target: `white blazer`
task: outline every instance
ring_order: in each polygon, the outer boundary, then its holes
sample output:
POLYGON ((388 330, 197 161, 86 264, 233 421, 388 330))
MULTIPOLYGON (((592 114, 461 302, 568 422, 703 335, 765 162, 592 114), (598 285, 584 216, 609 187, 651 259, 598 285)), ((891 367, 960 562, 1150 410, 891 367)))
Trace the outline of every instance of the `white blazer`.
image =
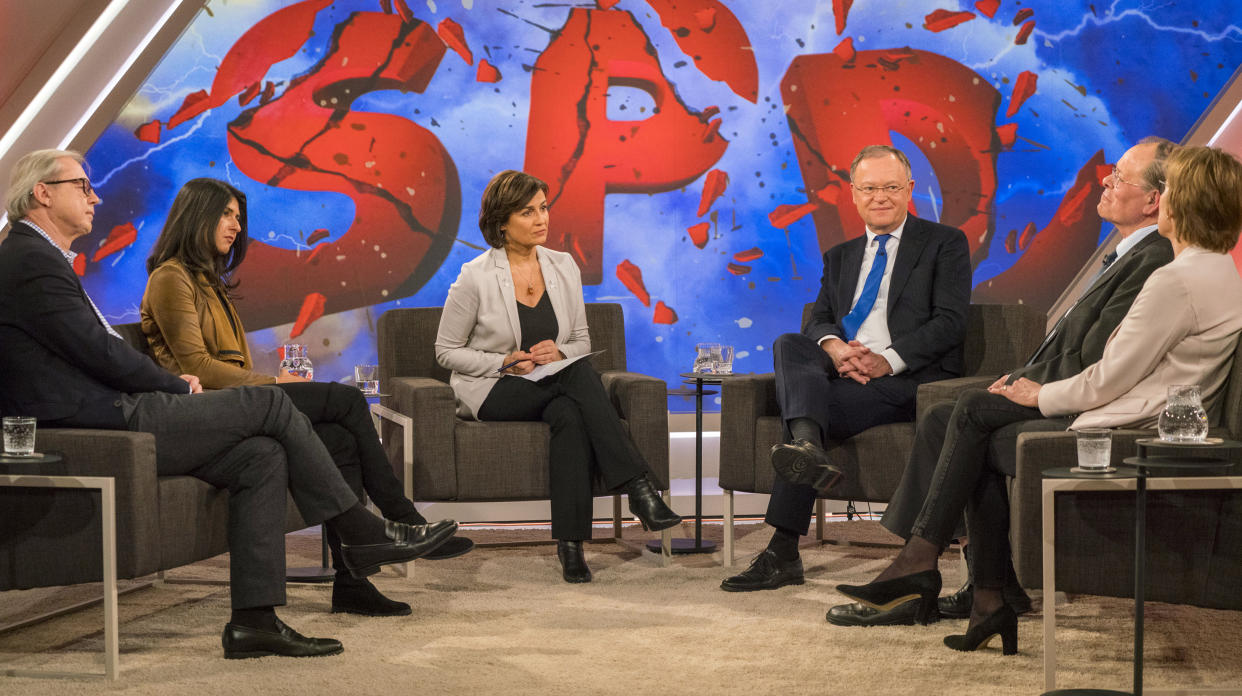
MULTIPOLYGON (((478 410, 502 374, 497 372, 506 356, 521 346, 521 331, 510 267, 505 250, 493 248, 463 265, 457 279, 449 290, 435 342, 437 362, 443 367, 452 371, 450 382, 458 402, 458 416, 477 420, 478 410)), ((537 246, 536 253, 548 294, 558 323, 557 346, 568 359, 591 351, 579 268, 569 254, 537 246)))
POLYGON ((1100 427, 1155 427, 1166 400, 1169 385, 1200 384, 1205 408, 1210 409, 1220 395, 1228 375, 1242 323, 1242 282, 1232 257, 1189 246, 1171 262, 1153 272, 1107 343, 1101 359, 1072 378, 1048 383, 1039 391, 1038 406, 1046 417, 1080 414, 1069 428, 1100 427))

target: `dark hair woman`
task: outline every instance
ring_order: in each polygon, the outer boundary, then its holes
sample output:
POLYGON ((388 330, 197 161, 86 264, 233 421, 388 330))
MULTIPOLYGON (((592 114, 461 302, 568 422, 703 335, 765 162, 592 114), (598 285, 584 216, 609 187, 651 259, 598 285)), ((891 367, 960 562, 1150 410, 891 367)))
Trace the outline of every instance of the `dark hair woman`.
POLYGON ((483 194, 479 216, 480 231, 492 249, 465 264, 449 291, 434 347, 439 364, 452 371, 450 382, 457 398, 459 416, 487 421, 544 421, 551 426, 550 461, 552 536, 558 540, 557 552, 566 582, 589 582, 592 576, 583 556, 582 541, 591 537, 591 479, 597 470, 608 488, 628 490, 630 508, 648 530, 662 530, 681 521, 656 493, 647 476, 648 467, 626 433, 594 368, 585 359, 536 382, 522 377, 541 365, 591 353, 579 268, 569 254, 542 248, 548 232, 547 184, 530 175, 509 169, 493 177, 483 194))
MULTIPOLYGON (((176 196, 163 229, 147 262, 149 279, 141 304, 141 325, 155 359, 170 372, 197 375, 205 389, 271 384, 283 389, 310 421, 344 476, 361 498, 363 489, 387 519, 415 525, 427 524, 412 502, 404 496, 379 441, 363 393, 349 385, 314 382, 286 373, 276 376, 254 372, 243 326, 229 296, 236 285, 229 276, 243 262, 248 244, 246 202, 243 192, 222 181, 201 177, 187 182, 176 196)), ((386 598, 365 579, 353 579, 340 561, 339 540, 328 532, 336 575, 332 603, 333 611, 375 615, 409 615, 409 605, 386 598)), ((449 558, 466 552, 474 545, 469 539, 453 537, 423 558, 449 558)))

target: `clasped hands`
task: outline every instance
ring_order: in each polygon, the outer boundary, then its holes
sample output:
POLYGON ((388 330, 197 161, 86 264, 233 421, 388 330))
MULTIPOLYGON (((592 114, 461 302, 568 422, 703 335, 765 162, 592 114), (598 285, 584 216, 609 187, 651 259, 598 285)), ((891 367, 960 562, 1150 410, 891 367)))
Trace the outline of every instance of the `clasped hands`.
POLYGON ((537 366, 564 359, 564 355, 553 340, 548 339, 531 346, 530 352, 518 350, 506 355, 502 364, 507 365, 516 361, 518 363, 504 370, 506 374, 523 375, 530 373, 537 366))
POLYGON ((1038 396, 1042 385, 1026 378, 1020 378, 1011 384, 1008 383, 1009 375, 1005 374, 987 388, 990 393, 1002 395, 1016 404, 1029 407, 1038 407, 1038 396))
POLYGON ((822 349, 829 355, 839 375, 850 378, 861 384, 866 384, 872 379, 892 374, 893 370, 887 359, 855 340, 846 342, 836 338, 830 338, 821 344, 822 349))

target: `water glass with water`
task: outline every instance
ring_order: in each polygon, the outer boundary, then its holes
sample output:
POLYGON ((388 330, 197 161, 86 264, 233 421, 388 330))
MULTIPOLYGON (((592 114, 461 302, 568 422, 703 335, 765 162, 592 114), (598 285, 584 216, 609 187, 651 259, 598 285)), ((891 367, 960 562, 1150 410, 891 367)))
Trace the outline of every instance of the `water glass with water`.
POLYGON ((36 427, 36 419, 32 417, 13 417, 7 416, 2 419, 4 454, 10 456, 30 456, 34 454, 36 427))
MULTIPOLYGON (((693 372, 704 374, 711 374, 715 373, 718 363, 722 362, 722 348, 721 344, 715 343, 700 343, 696 345, 697 354, 693 366, 693 372)), ((730 352, 730 366, 732 357, 730 352)))
POLYGON ((1158 420, 1158 431, 1160 439, 1167 442, 1200 443, 1205 441, 1208 430, 1208 419, 1201 400, 1201 390, 1199 385, 1175 385, 1168 387, 1166 405, 1158 420))
POLYGON ((1076 431, 1078 468, 1086 472, 1103 472, 1109 469, 1111 453, 1111 430, 1103 428, 1084 428, 1076 431))
POLYGON ((293 375, 307 379, 312 381, 314 373, 313 365, 307 354, 307 346, 303 344, 284 344, 283 349, 283 357, 279 367, 281 372, 287 372, 293 375))
POLYGON ((379 394, 378 366, 371 364, 360 364, 354 366, 355 381, 357 388, 367 395, 379 394))
POLYGON ((732 374, 732 365, 734 353, 734 347, 731 345, 720 345, 720 349, 719 358, 717 359, 713 370, 715 374, 723 374, 725 375, 732 374))

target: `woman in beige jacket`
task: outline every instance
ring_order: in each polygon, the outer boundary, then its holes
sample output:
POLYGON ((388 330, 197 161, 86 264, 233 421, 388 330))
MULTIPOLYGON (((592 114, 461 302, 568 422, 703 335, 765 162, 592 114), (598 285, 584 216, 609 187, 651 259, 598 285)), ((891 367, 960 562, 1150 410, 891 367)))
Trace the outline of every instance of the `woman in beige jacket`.
MULTIPOLYGON (((1011 382, 1002 376, 988 390, 1007 398, 990 402, 988 410, 1024 409, 1030 419, 1049 418, 1049 427, 1154 427, 1164 404, 1168 385, 1200 384, 1209 411, 1223 392, 1242 325, 1242 279, 1229 252, 1236 245, 1242 223, 1242 162, 1217 148, 1191 147, 1176 151, 1167 158, 1165 184, 1159 207, 1158 232, 1171 241, 1175 260, 1153 272, 1105 346, 1102 358, 1072 378, 1041 385, 1024 378, 1011 382)), ((909 540, 893 563, 869 585, 837 587, 843 594, 876 610, 891 610, 908 599, 929 607, 932 618, 940 582, 936 561, 964 510, 972 554, 973 605, 967 633, 944 638, 947 646, 959 650, 972 651, 1000 634, 1005 654, 1016 653, 1017 615, 1003 600, 1002 590, 1010 570, 1008 539, 1009 509, 1005 478, 1014 472, 1000 470, 988 453, 991 436, 981 424, 991 417, 962 407, 971 397, 964 393, 955 407, 933 478, 933 485, 909 540)))
POLYGON ((552 536, 558 540, 557 553, 566 582, 589 582, 592 577, 583 555, 582 541, 591 537, 591 479, 597 471, 609 489, 626 489, 630 507, 646 529, 661 530, 681 522, 656 493, 647 476, 647 466, 625 430, 595 370, 585 358, 535 382, 524 377, 537 368, 591 353, 579 269, 569 254, 544 248, 549 220, 546 184, 533 176, 508 169, 494 177, 483 194, 478 224, 491 249, 465 264, 449 292, 435 342, 438 364, 452 371, 450 382, 457 398, 459 416, 487 421, 543 421, 551 426, 549 473, 552 513, 552 536))

